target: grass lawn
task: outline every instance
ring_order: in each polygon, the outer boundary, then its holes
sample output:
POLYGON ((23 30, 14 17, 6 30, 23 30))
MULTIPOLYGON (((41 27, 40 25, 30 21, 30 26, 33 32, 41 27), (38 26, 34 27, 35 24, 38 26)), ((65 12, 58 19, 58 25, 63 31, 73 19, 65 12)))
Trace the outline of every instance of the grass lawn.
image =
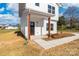
POLYGON ((0 41, 3 41, 12 40, 16 38, 15 36, 17 35, 14 35, 14 32, 18 30, 10 30, 2 29, 4 30, 0 30, 0 41), (12 37, 12 35, 13 35, 13 36, 12 37))
MULTIPOLYGON (((79 32, 79 30, 73 29, 63 29, 62 32, 79 32)), ((57 30, 60 32, 61 32, 61 29, 57 30)))
POLYGON ((8 30, 4 29, 0 29, 0 34, 8 33, 13 31, 17 31, 14 29, 10 30, 12 29, 8 30))
POLYGON ((45 50, 41 48, 36 44, 31 41, 30 42, 27 46, 27 43, 26 42, 28 41, 24 40, 25 39, 20 36, 18 36, 14 33, 15 31, 6 32, 4 29, 5 32, 3 33, 4 34, 0 33, 1 34, 3 35, 0 35, 0 55, 3 56, 42 56, 40 55, 45 56, 60 56, 65 55, 63 56, 67 55, 66 56, 68 55, 69 56, 73 55, 71 56, 76 56, 74 55, 79 56, 79 40, 73 41, 69 43, 59 46, 45 50))

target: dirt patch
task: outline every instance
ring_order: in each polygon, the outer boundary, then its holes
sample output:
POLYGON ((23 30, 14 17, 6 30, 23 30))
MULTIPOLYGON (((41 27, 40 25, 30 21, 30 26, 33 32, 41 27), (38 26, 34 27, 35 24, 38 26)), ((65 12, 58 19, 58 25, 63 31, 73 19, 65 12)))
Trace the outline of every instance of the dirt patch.
POLYGON ((58 39, 66 37, 74 36, 75 35, 69 32, 65 32, 61 33, 60 32, 56 34, 51 34, 50 38, 48 38, 48 35, 46 35, 42 38, 47 41, 52 40, 58 39))

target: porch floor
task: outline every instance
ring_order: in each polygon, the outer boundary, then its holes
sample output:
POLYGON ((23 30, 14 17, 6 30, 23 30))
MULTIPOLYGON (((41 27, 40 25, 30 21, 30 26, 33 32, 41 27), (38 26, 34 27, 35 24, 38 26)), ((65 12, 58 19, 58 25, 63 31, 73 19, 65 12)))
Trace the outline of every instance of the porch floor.
POLYGON ((65 37, 60 39, 48 41, 44 40, 39 36, 38 36, 35 38, 32 37, 32 40, 40 46, 45 49, 47 49, 61 45, 72 41, 75 40, 79 39, 79 33, 72 33, 76 36, 65 37))

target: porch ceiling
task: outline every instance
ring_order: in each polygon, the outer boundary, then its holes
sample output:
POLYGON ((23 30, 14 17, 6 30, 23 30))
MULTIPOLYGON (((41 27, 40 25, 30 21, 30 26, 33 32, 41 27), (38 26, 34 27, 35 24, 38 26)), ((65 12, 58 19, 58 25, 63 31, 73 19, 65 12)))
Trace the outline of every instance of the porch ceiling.
MULTIPOLYGON (((43 19, 50 16, 50 17, 55 16, 53 14, 41 12, 39 11, 37 11, 30 9, 31 18, 34 19, 43 19)), ((26 11, 27 15, 29 12, 29 10, 27 8, 26 11), (28 12, 28 13, 27 14, 27 12, 28 12)))
POLYGON ((31 19, 34 19, 41 20, 45 18, 47 18, 47 17, 36 14, 31 13, 33 14, 31 14, 31 19))
POLYGON ((48 16, 52 17, 53 15, 54 14, 46 13, 42 12, 33 10, 31 8, 30 13, 33 14, 34 14, 45 17, 50 17, 48 16))

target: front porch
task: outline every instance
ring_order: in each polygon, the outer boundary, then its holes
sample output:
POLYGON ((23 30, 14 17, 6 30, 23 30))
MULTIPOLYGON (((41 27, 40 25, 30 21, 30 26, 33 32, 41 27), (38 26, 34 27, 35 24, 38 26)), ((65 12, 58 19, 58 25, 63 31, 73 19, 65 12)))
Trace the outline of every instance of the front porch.
POLYGON ((33 35, 37 35, 35 36, 40 35, 41 36, 48 33, 49 34, 48 37, 50 37, 51 28, 50 30, 51 26, 50 23, 51 25, 51 18, 53 15, 52 14, 40 12, 32 10, 29 10, 27 14, 27 28, 28 30, 27 35, 28 33, 27 38, 30 39, 32 38, 30 38, 32 34, 33 35), (48 31, 46 31, 46 23, 48 23, 48 31))
POLYGON ((31 40, 38 39, 42 39, 46 41, 48 41, 60 39, 65 37, 69 37, 76 36, 71 32, 64 32, 60 33, 62 32, 58 32, 54 34, 52 34, 51 33, 50 38, 48 38, 48 34, 42 35, 31 35, 31 40))

